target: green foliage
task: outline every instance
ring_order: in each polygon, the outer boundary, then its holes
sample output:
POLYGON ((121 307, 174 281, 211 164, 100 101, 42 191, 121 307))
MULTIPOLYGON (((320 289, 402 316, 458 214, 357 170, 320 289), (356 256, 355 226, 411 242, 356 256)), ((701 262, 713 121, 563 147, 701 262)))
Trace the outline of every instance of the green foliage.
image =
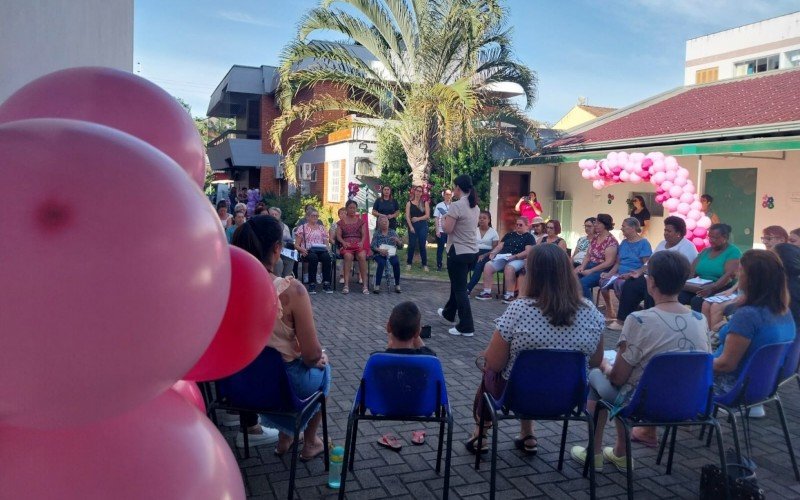
POLYGON ((330 207, 323 206, 321 200, 316 196, 304 196, 297 193, 293 195, 282 195, 268 192, 263 195, 262 200, 268 207, 277 207, 281 209, 283 222, 287 224, 290 228, 294 227, 299 219, 305 216, 305 206, 311 204, 319 211, 321 221, 328 227, 335 214, 330 207))

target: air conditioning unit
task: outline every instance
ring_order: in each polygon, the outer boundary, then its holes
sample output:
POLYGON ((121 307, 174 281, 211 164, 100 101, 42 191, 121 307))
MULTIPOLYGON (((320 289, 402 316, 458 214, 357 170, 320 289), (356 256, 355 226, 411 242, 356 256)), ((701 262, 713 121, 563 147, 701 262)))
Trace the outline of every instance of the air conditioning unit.
POLYGON ((285 167, 283 163, 279 162, 275 167, 275 179, 284 179, 285 177, 285 167))
POLYGON ((357 157, 354 159, 355 167, 355 175, 361 177, 380 177, 381 173, 380 167, 375 163, 373 163, 371 159, 367 157, 357 157))
POLYGON ((310 163, 302 163, 300 171, 300 179, 304 181, 312 182, 316 182, 316 168, 310 163))

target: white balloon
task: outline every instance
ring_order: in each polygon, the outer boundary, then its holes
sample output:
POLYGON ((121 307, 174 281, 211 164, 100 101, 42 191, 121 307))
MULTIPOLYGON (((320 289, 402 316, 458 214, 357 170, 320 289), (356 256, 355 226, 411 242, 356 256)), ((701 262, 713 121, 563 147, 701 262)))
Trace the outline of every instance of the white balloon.
POLYGON ((691 194, 684 191, 679 197, 680 201, 684 203, 691 204, 694 198, 695 197, 691 194))
POLYGON ((704 215, 704 216, 699 219, 697 223, 698 226, 707 229, 712 225, 711 222, 710 218, 704 215))

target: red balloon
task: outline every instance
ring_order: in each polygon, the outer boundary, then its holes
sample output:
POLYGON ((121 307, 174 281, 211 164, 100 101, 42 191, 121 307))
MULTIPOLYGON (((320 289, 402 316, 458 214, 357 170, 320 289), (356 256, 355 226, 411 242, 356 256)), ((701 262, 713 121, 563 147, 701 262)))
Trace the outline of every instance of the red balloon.
POLYGON ((251 363, 265 347, 273 329, 278 309, 278 298, 270 276, 263 264, 247 252, 235 246, 230 246, 231 266, 231 287, 226 310, 221 324, 211 344, 196 365, 182 378, 186 380, 203 381, 216 380, 236 373, 251 363))
POLYGON ((205 155, 202 140, 191 116, 169 93, 145 79, 128 72, 106 67, 77 67, 54 72, 32 81, 11 95, 0 107, 0 123, 32 118, 65 118, 99 123, 125 132, 147 142, 173 159, 199 186, 203 187, 205 172, 205 155))
POLYGON ((0 424, 45 428, 84 424, 127 411, 163 393, 196 363, 212 340, 224 313, 230 282, 230 262, 227 243, 212 205, 171 159, 143 141, 115 129, 83 121, 58 119, 29 119, 0 125, 0 175, 5 189, 14 194, 13 209, 0 211, 0 337, 0 424))
POLYGON ((127 413, 90 425, 67 429, 46 429, 33 432, 18 428, 0 426, 0 490, 5 498, 57 498, 65 500, 112 498, 119 500, 161 499, 196 500, 245 499, 245 491, 237 463, 226 441, 208 419, 174 392, 168 390, 163 395, 127 413))
POLYGON ((184 380, 180 380, 171 387, 171 389, 182 396, 186 400, 205 414, 206 412, 206 407, 204 399, 200 390, 194 382, 184 380))

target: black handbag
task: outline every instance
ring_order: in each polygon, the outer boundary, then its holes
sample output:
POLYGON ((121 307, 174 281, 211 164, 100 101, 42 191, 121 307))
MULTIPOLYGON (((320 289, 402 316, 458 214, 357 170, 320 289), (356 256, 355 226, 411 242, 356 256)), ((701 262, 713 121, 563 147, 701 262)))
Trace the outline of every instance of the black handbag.
POLYGON ((728 465, 728 473, 724 475, 719 466, 712 464, 702 466, 699 497, 702 500, 725 500, 725 481, 727 481, 730 500, 762 500, 766 498, 764 490, 758 486, 755 474, 751 468, 745 465, 733 464, 728 465))

